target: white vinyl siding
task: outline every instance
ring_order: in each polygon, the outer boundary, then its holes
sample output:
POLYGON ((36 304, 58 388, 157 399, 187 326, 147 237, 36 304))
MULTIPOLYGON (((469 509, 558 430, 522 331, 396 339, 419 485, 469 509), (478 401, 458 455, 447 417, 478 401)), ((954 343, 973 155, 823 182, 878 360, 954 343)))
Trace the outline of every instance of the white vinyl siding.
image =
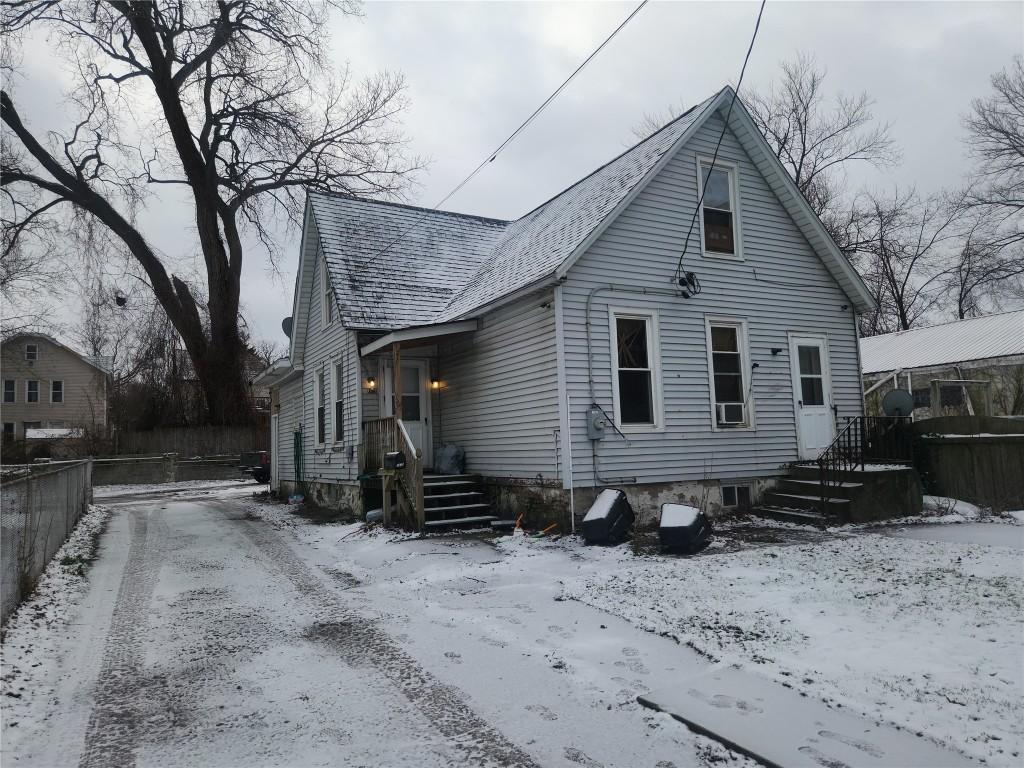
POLYGON ((561 289, 564 333, 565 389, 569 399, 574 481, 578 487, 594 484, 593 445, 586 435, 586 411, 591 400, 588 383, 587 298, 597 288, 591 303, 591 351, 596 402, 611 414, 613 406, 613 386, 607 318, 610 307, 625 306, 658 314, 664 405, 664 429, 627 434, 628 442, 610 430, 596 445, 599 477, 606 479, 633 478, 642 483, 693 481, 709 477, 735 480, 784 474, 784 465, 799 458, 787 334, 812 332, 827 335, 834 394, 839 418, 862 414, 854 313, 843 305, 851 304, 731 132, 725 132, 719 159, 736 166, 742 212, 737 221, 744 260, 704 256, 696 226, 684 259, 684 269, 696 272, 704 290, 689 300, 671 294, 671 282, 698 196, 697 157, 711 157, 723 123, 717 116, 708 121, 578 260, 561 289), (751 399, 756 405, 756 425, 748 430, 714 429, 705 316, 745 318, 751 368, 747 367, 751 399))
POLYGON ((559 423, 556 349, 553 298, 550 292, 527 297, 483 316, 478 330, 472 334, 439 345, 438 376, 442 382, 439 406, 435 404, 433 413, 438 414, 434 432, 435 443, 454 443, 465 448, 467 472, 495 477, 530 479, 559 477, 556 437, 559 423))

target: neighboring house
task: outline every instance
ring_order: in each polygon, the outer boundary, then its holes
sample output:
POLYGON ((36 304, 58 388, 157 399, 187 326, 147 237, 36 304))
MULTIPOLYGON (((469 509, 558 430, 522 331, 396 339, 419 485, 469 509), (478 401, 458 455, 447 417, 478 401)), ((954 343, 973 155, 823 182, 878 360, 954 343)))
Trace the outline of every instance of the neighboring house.
POLYGON ((5 439, 24 439, 28 430, 28 437, 52 437, 63 433, 54 430, 75 430, 65 436, 80 434, 83 430, 93 434, 105 435, 107 429, 108 373, 100 361, 82 355, 50 336, 25 333, 3 340, 0 376, 3 388, 0 415, 5 439))
POLYGON ((1024 309, 865 338, 861 342, 862 367, 869 411, 881 411, 881 397, 897 386, 914 394, 914 418, 947 415, 1024 415, 1024 309), (985 403, 991 399, 991 410, 985 403))
POLYGON ((623 486, 641 515, 654 513, 661 502, 686 498, 727 506, 749 504, 793 462, 816 457, 834 440, 836 417, 863 415, 856 314, 872 308, 871 294, 822 226, 737 100, 710 179, 708 172, 733 92, 727 87, 550 200, 513 222, 310 192, 307 202, 296 285, 289 357, 268 368, 259 381, 272 386, 273 481, 284 493, 303 488, 315 499, 358 509, 377 503, 381 452, 408 442, 420 451, 428 475, 443 444, 463 447, 467 473, 482 478, 482 489, 469 478, 428 479, 425 503, 414 472, 403 470, 400 493, 430 521, 451 496, 457 516, 486 508, 476 492, 485 489, 503 516, 518 510, 583 514, 597 489, 623 486), (682 264, 695 278, 680 286, 677 265, 703 184, 708 188, 682 264), (394 438, 395 385, 403 430, 394 438))

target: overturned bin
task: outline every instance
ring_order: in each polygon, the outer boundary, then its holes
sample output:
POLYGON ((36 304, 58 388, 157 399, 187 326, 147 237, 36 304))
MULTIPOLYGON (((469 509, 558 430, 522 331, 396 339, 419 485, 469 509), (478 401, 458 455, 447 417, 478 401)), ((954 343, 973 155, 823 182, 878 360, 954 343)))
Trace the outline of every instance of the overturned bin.
POLYGON ((626 540, 635 519, 635 515, 624 492, 616 489, 605 489, 598 496, 584 518, 581 527, 582 535, 587 544, 614 544, 626 540))
POLYGON ((711 523, 703 512, 694 507, 681 504, 666 503, 662 505, 659 523, 659 541, 664 548, 679 551, 694 552, 710 540, 712 533, 711 523))

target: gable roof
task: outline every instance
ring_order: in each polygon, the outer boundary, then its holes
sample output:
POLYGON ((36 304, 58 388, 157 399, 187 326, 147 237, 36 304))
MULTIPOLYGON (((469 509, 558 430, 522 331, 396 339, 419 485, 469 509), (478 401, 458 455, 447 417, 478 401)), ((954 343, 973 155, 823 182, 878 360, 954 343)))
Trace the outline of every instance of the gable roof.
MULTIPOLYGON (((708 117, 729 104, 734 91, 728 86, 521 218, 512 222, 311 192, 308 207, 319 235, 344 323, 353 328, 394 329, 466 318, 499 300, 561 276, 703 124, 708 117)), ((729 125, 844 291, 860 311, 874 306, 868 289, 827 233, 759 132, 755 130, 740 100, 729 125)))
POLYGON ((861 343, 862 373, 887 373, 897 370, 940 366, 1001 357, 1024 356, 1024 309, 957 321, 938 325, 864 338, 861 343))
POLYGON ((87 356, 64 344, 53 337, 47 334, 39 332, 19 332, 3 340, 3 345, 5 346, 19 339, 29 338, 32 339, 42 339, 80 359, 88 365, 107 375, 111 375, 110 366, 110 358, 94 356, 87 356))

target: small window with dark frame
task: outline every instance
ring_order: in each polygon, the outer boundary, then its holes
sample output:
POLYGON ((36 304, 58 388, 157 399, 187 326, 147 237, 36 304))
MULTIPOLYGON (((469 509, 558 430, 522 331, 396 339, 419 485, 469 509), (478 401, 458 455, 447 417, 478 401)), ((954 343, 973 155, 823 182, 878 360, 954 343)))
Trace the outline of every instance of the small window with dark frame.
POLYGON ((344 377, 344 369, 342 363, 337 363, 334 368, 334 408, 333 415, 334 443, 342 443, 344 439, 344 402, 342 396, 344 377))
POLYGON ((51 403, 64 403, 64 394, 63 381, 59 380, 53 380, 51 383, 51 403))
POLYGON ((325 444, 326 430, 326 405, 325 379, 323 370, 321 368, 316 375, 316 441, 319 446, 325 444))
POLYGON ((16 380, 4 380, 3 385, 3 403, 16 403, 16 380))
POLYGON ((38 345, 34 343, 30 343, 25 345, 25 360, 32 362, 38 360, 38 345))
POLYGON ((26 383, 26 403, 39 403, 39 380, 28 380, 26 383))
POLYGON ((751 505, 750 485, 721 485, 723 507, 732 508, 749 508, 751 505))
POLYGON ((650 356, 650 319, 643 317, 615 316, 619 412, 620 420, 623 425, 652 425, 656 423, 655 412, 653 371, 650 356))
POLYGON ((15 435, 15 423, 11 422, 3 422, 3 439, 8 440, 14 439, 15 435))
POLYGON ((705 252, 736 256, 735 228, 732 187, 732 175, 729 170, 702 164, 701 168, 703 189, 702 220, 705 252))

